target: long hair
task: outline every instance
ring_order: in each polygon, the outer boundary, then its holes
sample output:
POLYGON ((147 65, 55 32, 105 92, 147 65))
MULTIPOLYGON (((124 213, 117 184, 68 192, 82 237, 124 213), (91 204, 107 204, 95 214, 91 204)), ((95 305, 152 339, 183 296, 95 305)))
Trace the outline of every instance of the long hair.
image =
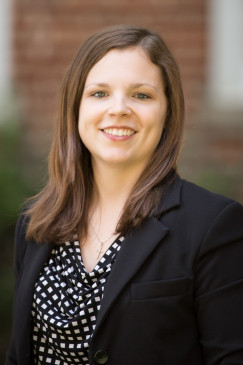
POLYGON ((161 38, 153 31, 136 26, 118 25, 101 30, 90 37, 79 50, 68 70, 62 84, 60 99, 59 115, 54 133, 52 145, 49 157, 49 181, 41 192, 32 198, 26 213, 30 217, 26 236, 33 239, 37 242, 48 241, 60 243, 72 238, 77 229, 81 240, 87 233, 88 218, 94 185, 90 153, 84 145, 80 138, 78 130, 79 108, 86 79, 91 68, 108 52, 113 49, 125 49, 130 47, 139 46, 145 51, 152 63, 159 67, 165 87, 168 109, 163 132, 159 143, 149 163, 142 173, 132 190, 128 200, 125 204, 122 214, 115 230, 124 234, 131 229, 139 225, 145 218, 154 214, 156 209, 156 203, 162 198, 164 189, 169 180, 176 170, 176 163, 182 136, 184 116, 184 99, 178 67, 171 53, 161 38))

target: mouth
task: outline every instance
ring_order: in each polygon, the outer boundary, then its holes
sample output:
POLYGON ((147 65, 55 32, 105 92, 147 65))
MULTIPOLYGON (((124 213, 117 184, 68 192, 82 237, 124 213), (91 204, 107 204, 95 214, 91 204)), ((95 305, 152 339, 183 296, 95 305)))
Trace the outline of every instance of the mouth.
POLYGON ((106 128, 101 130, 107 134, 119 137, 127 136, 131 136, 136 133, 134 130, 126 128, 106 128))

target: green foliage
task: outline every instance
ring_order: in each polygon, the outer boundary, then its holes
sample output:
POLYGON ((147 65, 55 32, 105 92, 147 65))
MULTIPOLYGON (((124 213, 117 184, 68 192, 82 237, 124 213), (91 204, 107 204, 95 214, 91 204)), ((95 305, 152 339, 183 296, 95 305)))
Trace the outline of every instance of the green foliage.
POLYGON ((202 171, 195 176, 192 180, 197 184, 213 192, 218 193, 231 198, 240 202, 242 197, 241 194, 241 179, 240 175, 237 175, 232 173, 228 173, 224 170, 219 168, 217 169, 209 169, 202 171))
POLYGON ((20 127, 16 120, 10 119, 0 123, 0 211, 1 215, 0 226, 0 236, 4 235, 7 229, 8 232, 10 225, 14 224, 16 218, 24 199, 30 194, 30 185, 25 176, 25 170, 24 163, 22 159, 24 154, 23 150, 24 150, 20 127))
POLYGON ((13 248, 15 224, 25 198, 33 194, 31 186, 34 181, 29 181, 26 167, 28 166, 29 162, 26 157, 32 155, 28 153, 28 147, 25 142, 23 136, 19 121, 14 115, 12 110, 8 117, 0 118, 0 243, 1 247, 0 264, 0 290, 1 294, 0 309, 0 363, 4 362, 5 353, 8 345, 11 325, 12 305, 14 281, 12 270, 13 256, 13 248))

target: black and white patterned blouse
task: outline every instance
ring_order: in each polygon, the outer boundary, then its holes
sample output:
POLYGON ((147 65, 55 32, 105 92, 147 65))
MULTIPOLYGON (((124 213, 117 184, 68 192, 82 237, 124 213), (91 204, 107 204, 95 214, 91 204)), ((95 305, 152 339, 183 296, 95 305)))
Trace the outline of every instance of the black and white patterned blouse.
POLYGON ((124 237, 119 236, 105 253, 92 271, 88 274, 82 262, 79 241, 67 242, 61 245, 56 245, 53 249, 50 257, 39 277, 35 285, 32 307, 33 333, 32 332, 34 360, 36 364, 40 365, 45 364, 66 365, 71 364, 80 364, 84 365, 88 364, 89 344, 96 325, 96 319, 102 300, 106 281, 119 251, 124 237))

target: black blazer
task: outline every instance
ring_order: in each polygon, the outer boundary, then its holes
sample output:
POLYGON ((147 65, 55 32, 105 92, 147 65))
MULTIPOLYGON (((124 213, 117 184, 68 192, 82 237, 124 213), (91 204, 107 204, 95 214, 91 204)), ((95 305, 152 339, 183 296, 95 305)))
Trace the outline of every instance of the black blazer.
MULTIPOLYGON (((178 178, 167 190, 155 217, 146 219, 141 226, 126 237, 108 279, 102 304, 97 320, 97 324, 90 346, 90 365, 99 364, 126 365, 186 365, 215 364, 230 365, 243 364, 243 207, 238 203, 210 192, 178 178)), ((25 242, 25 225, 21 216, 17 225, 15 263, 16 284, 12 340, 6 364, 28 365, 33 363, 31 352, 31 318, 30 314, 34 284, 50 253, 53 244, 25 242)))

